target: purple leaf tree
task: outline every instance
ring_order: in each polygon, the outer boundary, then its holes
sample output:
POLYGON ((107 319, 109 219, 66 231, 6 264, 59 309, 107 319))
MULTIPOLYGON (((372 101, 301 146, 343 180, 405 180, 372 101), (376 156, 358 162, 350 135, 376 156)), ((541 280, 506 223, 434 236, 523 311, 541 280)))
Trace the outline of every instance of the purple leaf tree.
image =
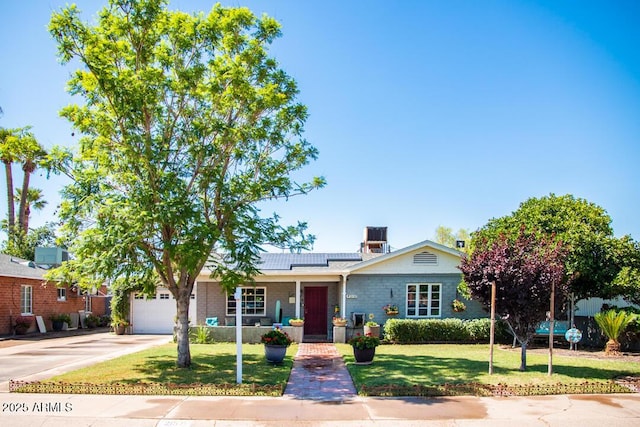
POLYGON ((506 322, 521 346, 521 371, 526 370, 526 347, 535 334, 536 326, 544 320, 549 309, 552 287, 555 287, 555 306, 560 308, 566 299, 567 287, 564 281, 564 260, 565 252, 560 242, 554 242, 552 237, 537 237, 532 233, 526 233, 523 228, 514 241, 503 235, 491 243, 486 241, 475 242, 473 253, 463 259, 459 267, 472 297, 489 309, 491 304, 491 285, 494 280, 496 284, 496 311, 506 322))

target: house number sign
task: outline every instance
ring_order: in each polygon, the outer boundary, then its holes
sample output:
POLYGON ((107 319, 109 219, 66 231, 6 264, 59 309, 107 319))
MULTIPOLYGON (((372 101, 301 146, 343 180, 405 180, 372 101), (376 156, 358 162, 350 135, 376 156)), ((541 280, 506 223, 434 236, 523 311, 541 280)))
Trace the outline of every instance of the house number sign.
POLYGON ((351 294, 347 294, 346 297, 348 299, 357 299, 357 295, 351 294))

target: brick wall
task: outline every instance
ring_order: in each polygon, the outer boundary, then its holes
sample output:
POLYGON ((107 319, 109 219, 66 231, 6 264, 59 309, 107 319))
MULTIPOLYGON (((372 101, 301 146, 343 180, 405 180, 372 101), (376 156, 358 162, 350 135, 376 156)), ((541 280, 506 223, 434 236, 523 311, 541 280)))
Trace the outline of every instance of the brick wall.
MULTIPOLYGON (((58 301, 58 291, 55 284, 37 279, 24 279, 9 277, 0 277, 0 335, 9 335, 13 333, 13 319, 20 315, 20 294, 22 285, 28 285, 32 287, 32 315, 42 316, 48 331, 52 329, 52 324, 49 318, 53 313, 70 313, 85 309, 85 299, 89 296, 81 295, 67 287, 65 301, 58 301)), ((99 316, 106 313, 106 297, 92 297, 92 312, 99 316)), ((34 320, 30 331, 37 331, 37 326, 34 320)))

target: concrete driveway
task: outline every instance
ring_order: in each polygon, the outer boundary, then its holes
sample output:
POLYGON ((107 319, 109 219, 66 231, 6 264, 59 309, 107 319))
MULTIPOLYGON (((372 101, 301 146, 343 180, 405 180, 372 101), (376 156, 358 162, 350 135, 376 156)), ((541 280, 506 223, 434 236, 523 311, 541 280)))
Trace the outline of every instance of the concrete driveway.
POLYGON ((0 348, 0 392, 8 391, 9 379, 31 381, 40 380, 126 354, 136 352, 151 347, 171 342, 171 335, 116 335, 109 333, 97 333, 93 334, 55 338, 33 341, 25 340, 6 342, 0 348))

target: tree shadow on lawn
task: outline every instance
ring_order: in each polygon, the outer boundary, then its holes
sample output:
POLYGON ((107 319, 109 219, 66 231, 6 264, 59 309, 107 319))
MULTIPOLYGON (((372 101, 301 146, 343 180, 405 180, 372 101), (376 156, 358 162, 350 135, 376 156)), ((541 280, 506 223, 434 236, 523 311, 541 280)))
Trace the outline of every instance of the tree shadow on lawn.
MULTIPOLYGON (((428 385, 434 385, 446 383, 463 383, 478 382, 481 376, 488 371, 488 362, 462 358, 447 358, 428 356, 408 356, 396 354, 394 355, 376 355, 373 364, 364 366, 350 364, 349 368, 355 380, 359 382, 366 382, 368 386, 389 384, 410 385, 418 383, 428 385)), ((494 365, 494 373, 499 374, 506 374, 511 370, 494 365)))
MULTIPOLYGON (((139 375, 122 380, 123 383, 136 383, 140 382, 186 384, 194 384, 198 383, 209 384, 236 383, 236 354, 218 354, 212 355, 200 354, 192 358, 192 366, 188 368, 177 368, 175 355, 161 355, 145 358, 143 362, 131 368, 131 371, 139 373, 139 375)), ((287 356, 281 365, 276 365, 268 363, 263 355, 251 354, 243 354, 242 366, 243 376, 243 382, 264 385, 272 385, 285 383, 288 379, 293 362, 291 356, 287 356)))
MULTIPOLYGON (((570 366, 553 362, 553 374, 559 376, 564 376, 575 379, 577 381, 587 380, 602 381, 610 380, 623 375, 638 375, 638 370, 628 370, 622 365, 619 369, 613 368, 597 368, 586 366, 570 366)), ((533 372, 547 374, 548 370, 548 364, 527 364, 527 372, 533 372)))
MULTIPOLYGON (((348 364, 351 375, 359 387, 364 383, 368 386, 373 386, 393 384, 398 385, 411 385, 415 384, 430 385, 461 383, 486 382, 488 373, 488 360, 476 360, 460 357, 410 356, 398 354, 391 355, 383 354, 375 356, 374 363, 370 365, 360 365, 348 364)), ((553 371, 556 378, 555 382, 567 381, 574 378, 575 382, 590 381, 606 381, 622 375, 629 375, 630 371, 625 371, 623 366, 618 369, 606 367, 599 368, 586 366, 571 366, 559 363, 554 365, 553 371)), ((519 371, 519 365, 505 367, 503 360, 500 364, 494 364, 494 376, 524 376, 533 374, 546 376, 548 369, 547 364, 528 364, 526 373, 519 371)))

